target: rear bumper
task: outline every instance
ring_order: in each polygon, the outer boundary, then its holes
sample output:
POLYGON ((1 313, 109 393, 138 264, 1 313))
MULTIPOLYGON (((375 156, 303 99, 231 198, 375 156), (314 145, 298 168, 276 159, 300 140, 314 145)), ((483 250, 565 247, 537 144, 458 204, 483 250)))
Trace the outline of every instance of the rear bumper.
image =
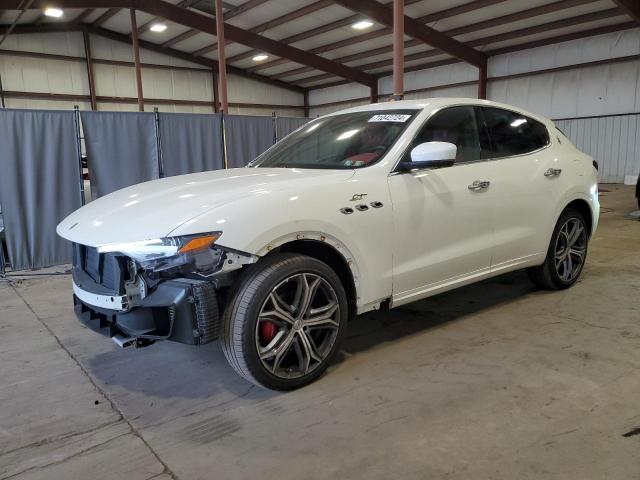
POLYGON ((133 307, 129 309, 129 297, 114 295, 104 295, 105 292, 90 292, 85 284, 79 284, 74 274, 73 288, 75 312, 80 321, 93 330, 112 337, 119 335, 147 341, 162 340, 169 340, 192 345, 198 345, 210 342, 218 338, 221 330, 219 310, 216 292, 212 284, 202 281, 186 279, 172 279, 159 284, 155 290, 142 300, 138 300, 133 307))

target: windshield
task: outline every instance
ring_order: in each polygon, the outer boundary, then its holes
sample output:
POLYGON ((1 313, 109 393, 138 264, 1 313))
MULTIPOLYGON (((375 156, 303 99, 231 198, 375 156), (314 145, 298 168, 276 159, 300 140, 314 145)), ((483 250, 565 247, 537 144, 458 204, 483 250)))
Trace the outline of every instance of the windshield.
POLYGON ((320 169, 351 169, 369 166, 381 159, 416 115, 418 110, 384 110, 352 113, 332 116, 318 119, 307 124, 278 143, 250 164, 251 167, 313 168, 320 169))

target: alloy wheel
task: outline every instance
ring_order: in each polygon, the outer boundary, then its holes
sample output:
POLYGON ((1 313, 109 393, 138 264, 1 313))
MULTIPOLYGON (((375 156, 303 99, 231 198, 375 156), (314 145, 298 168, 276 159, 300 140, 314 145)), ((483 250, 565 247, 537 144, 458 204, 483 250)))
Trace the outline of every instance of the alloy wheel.
POLYGON ((582 269, 585 257, 587 245, 587 234, 585 226, 581 219, 574 217, 567 220, 560 229, 556 240, 555 251, 555 264, 556 272, 561 280, 565 282, 570 282, 575 279, 582 269))
POLYGON ((305 272, 288 277, 273 288, 261 307, 255 331, 256 346, 262 365, 272 374, 280 378, 297 378, 308 374, 318 367, 330 353, 337 337, 340 318, 340 310, 336 293, 327 280, 317 274, 305 272))

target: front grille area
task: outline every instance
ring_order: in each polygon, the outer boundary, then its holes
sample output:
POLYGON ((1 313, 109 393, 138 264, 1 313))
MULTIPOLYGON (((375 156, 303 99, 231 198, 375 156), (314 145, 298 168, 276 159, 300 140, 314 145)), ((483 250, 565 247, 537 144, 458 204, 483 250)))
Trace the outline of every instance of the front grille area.
POLYGON ((74 297, 78 317, 91 328, 105 329, 110 336, 121 334, 127 337, 135 338, 140 342, 166 339, 192 345, 202 345, 213 341, 220 337, 222 326, 217 295, 214 285, 207 281, 184 278, 165 279, 159 282, 142 298, 135 298, 134 302, 127 301, 127 309, 123 311, 111 309, 109 304, 105 305, 103 299, 125 294, 124 283, 129 280, 128 257, 110 253, 101 254, 94 248, 74 243, 74 257, 73 280, 78 292, 74 297), (95 294, 97 297, 85 296, 85 293, 95 294), (89 322, 93 319, 100 322, 89 322))
POLYGON ((198 344, 206 344, 220 337, 221 330, 221 320, 219 317, 219 310, 216 293, 212 284, 203 282, 193 284, 193 293, 196 325, 195 325, 199 340, 198 344))
POLYGON ((101 283, 100 269, 101 255, 98 253, 96 248, 88 247, 83 247, 85 252, 84 259, 84 270, 92 279, 98 283, 101 283))
POLYGON ((74 244, 74 267, 84 272, 96 283, 118 294, 124 294, 124 284, 126 273, 126 262, 124 257, 111 253, 99 254, 96 248, 77 244, 74 244))

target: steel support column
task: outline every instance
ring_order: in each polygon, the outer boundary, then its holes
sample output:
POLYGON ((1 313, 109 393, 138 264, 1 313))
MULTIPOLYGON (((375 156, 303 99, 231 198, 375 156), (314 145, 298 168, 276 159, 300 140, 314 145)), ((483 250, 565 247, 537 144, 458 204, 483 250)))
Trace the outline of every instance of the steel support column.
POLYGON ((370 86, 370 103, 377 103, 378 101, 378 86, 377 81, 376 83, 370 86))
POLYGON ((133 50, 134 55, 135 71, 137 89, 138 107, 140 112, 144 111, 144 104, 141 73, 141 67, 139 49, 139 43, 137 25, 136 16, 136 12, 134 8, 130 8, 130 12, 133 50))
POLYGON ((83 35, 87 73, 89 88, 91 107, 93 111, 97 110, 97 105, 95 85, 93 65, 90 42, 90 36, 87 31, 83 31, 83 35))
POLYGON ((303 113, 305 118, 308 118, 310 115, 309 94, 309 90, 305 90, 303 94, 303 113))
POLYGON ((478 99, 487 99, 487 59, 478 67, 479 74, 478 83, 478 99))
POLYGON ((212 81, 213 101, 214 113, 218 113, 219 111, 219 103, 218 82, 217 77, 215 69, 211 69, 212 77, 212 81))
POLYGON ((226 68, 224 26, 224 18, 222 0, 215 0, 215 11, 216 31, 217 39, 219 88, 220 108, 224 113, 228 113, 228 104, 227 87, 226 68))
POLYGON ((393 93, 392 100, 402 100, 404 96, 404 89, 403 85, 404 75, 404 0, 394 0, 393 5, 393 93))
POLYGON ((1 108, 5 108, 5 101, 4 90, 2 84, 2 79, 0 74, 0 106, 1 108))

